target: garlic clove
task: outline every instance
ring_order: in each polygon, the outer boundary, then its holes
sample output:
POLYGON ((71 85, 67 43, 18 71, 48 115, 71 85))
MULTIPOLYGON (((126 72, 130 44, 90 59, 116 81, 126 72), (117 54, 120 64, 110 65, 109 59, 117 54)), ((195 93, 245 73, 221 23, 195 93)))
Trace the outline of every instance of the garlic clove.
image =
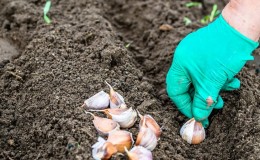
POLYGON ((202 142, 205 138, 206 137, 205 132, 205 130, 201 123, 196 121, 194 118, 192 118, 183 125, 180 130, 180 134, 182 138, 190 144, 198 144, 202 142))
POLYGON ((92 109, 103 109, 108 107, 109 105, 110 99, 108 94, 103 91, 101 91, 99 92, 93 96, 84 101, 84 104, 87 108, 92 109))
POLYGON ((142 146, 151 151, 156 147, 158 139, 157 141, 157 139, 156 135, 152 129, 148 128, 145 124, 146 119, 144 119, 140 128, 140 130, 137 136, 136 144, 134 145, 138 146, 138 145, 142 146))
POLYGON ((112 119, 112 115, 119 115, 123 113, 129 109, 127 108, 112 108, 110 109, 105 109, 103 110, 107 116, 108 118, 112 119))
POLYGON ((99 110, 88 110, 91 111, 96 111, 101 112, 99 111, 106 113, 107 117, 115 121, 119 124, 121 128, 128 128, 132 127, 135 123, 137 119, 137 113, 136 111, 132 109, 132 107, 130 108, 118 108, 99 110))
POLYGON ((122 112, 115 113, 111 112, 109 114, 114 121, 118 122, 121 128, 128 128, 132 127, 135 123, 137 119, 137 113, 136 111, 131 108, 133 107, 126 109, 128 110, 122 109, 122 112))
POLYGON ((136 145, 142 146, 146 148, 151 151, 156 147, 157 143, 157 138, 154 132, 149 128, 142 128, 138 134, 136 142, 136 145))
POLYGON ((143 124, 144 118, 145 120, 145 125, 152 130, 153 130, 153 131, 155 134, 157 138, 159 138, 161 134, 161 129, 157 122, 155 121, 153 117, 149 115, 146 115, 142 116, 138 111, 138 114, 141 119, 140 123, 139 126, 140 127, 141 127, 140 125, 143 124))
POLYGON ((110 132, 112 131, 119 130, 120 128, 119 124, 113 120, 106 118, 99 117, 94 115, 94 114, 85 111, 86 114, 89 114, 93 116, 94 118, 93 123, 97 131, 102 135, 106 135, 110 132))
POLYGON ((110 142, 117 148, 118 152, 123 153, 124 153, 124 147, 127 147, 125 148, 130 149, 134 142, 132 137, 132 133, 128 132, 129 131, 120 130, 118 131, 113 131, 109 133, 108 137, 107 142, 110 142))
POLYGON ((117 152, 117 150, 115 146, 110 142, 105 141, 103 138, 99 137, 98 140, 98 142, 93 145, 92 148, 92 155, 95 160, 108 160, 111 156, 117 152))
POLYGON ((128 156, 129 160, 151 160, 153 159, 152 154, 152 152, 145 148, 141 146, 137 146, 133 147, 129 152, 127 148, 125 148, 125 150, 128 156))
POLYGON ((126 103, 125 105, 124 98, 117 92, 115 92, 111 85, 107 82, 105 80, 105 83, 109 86, 110 90, 110 95, 109 93, 110 101, 110 108, 126 108, 126 103))

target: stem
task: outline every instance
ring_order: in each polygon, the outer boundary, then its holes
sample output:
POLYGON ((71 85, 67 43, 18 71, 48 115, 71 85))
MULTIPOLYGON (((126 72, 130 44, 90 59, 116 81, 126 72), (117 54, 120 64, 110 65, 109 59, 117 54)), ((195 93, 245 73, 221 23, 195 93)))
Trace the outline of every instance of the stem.
POLYGON ((81 105, 82 108, 86 107, 86 104, 84 102, 82 106, 81 105))
POLYGON ((104 112, 108 109, 100 110, 95 110, 91 109, 87 111, 96 112, 104 112))
POLYGON ((87 114, 89 114, 95 118, 96 117, 93 113, 85 111, 83 111, 87 114))
POLYGON ((129 153, 129 152, 126 146, 124 146, 125 151, 128 155, 129 153))
POLYGON ((137 109, 136 110, 137 112, 139 117, 142 119, 143 117, 137 109))
POLYGON ((109 87, 109 88, 113 90, 112 86, 106 81, 105 82, 109 87))
POLYGON ((210 22, 212 22, 215 16, 215 14, 217 10, 217 6, 218 5, 214 4, 210 15, 210 20, 209 18, 210 22))
POLYGON ((143 118, 143 122, 142 126, 145 126, 145 120, 147 119, 143 118))

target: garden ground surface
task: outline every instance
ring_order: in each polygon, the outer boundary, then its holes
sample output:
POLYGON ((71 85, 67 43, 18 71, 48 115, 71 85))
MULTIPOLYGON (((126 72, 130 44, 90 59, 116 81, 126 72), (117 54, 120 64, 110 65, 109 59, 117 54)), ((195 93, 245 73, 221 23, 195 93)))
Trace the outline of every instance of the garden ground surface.
MULTIPOLYGON (((247 65, 238 76, 241 81, 241 90, 221 93, 225 102, 224 109, 214 111, 210 119, 211 124, 206 131, 207 136, 205 141, 198 145, 190 145, 183 141, 179 134, 179 129, 187 119, 178 112, 167 96, 165 89, 165 77, 172 60, 173 51, 182 38, 189 33, 201 27, 200 19, 209 13, 214 2, 205 4, 205 8, 189 8, 185 7, 186 0, 79 0, 53 1, 49 16, 52 20, 50 26, 44 22, 42 16, 42 9, 46 0, 0 0, 0 120, 0 159, 91 159, 91 147, 97 140, 97 133, 92 124, 92 118, 83 112, 82 103, 87 98, 101 90, 108 91, 105 80, 112 84, 116 90, 124 96, 128 106, 138 109, 142 113, 151 114, 163 128, 163 132, 159 142, 153 153, 154 159, 164 159, 168 160, 181 159, 260 159, 260 91, 259 78, 251 70, 253 66, 247 65), (159 27, 163 24, 170 24, 174 30, 160 32, 159 27), (186 26, 183 20, 184 16, 190 18, 192 23, 186 26)), ((138 132, 138 122, 130 130, 133 134, 135 139, 138 132)), ((113 159, 124 159, 123 155, 113 157, 113 159)), ((219 2, 218 6, 222 8, 225 4, 219 2)), ((259 48, 254 54, 259 55, 259 48)))

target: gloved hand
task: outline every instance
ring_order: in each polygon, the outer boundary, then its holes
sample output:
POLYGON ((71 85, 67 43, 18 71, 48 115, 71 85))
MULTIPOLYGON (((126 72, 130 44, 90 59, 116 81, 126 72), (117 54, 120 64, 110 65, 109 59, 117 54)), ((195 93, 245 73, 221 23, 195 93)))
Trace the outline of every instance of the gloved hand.
POLYGON ((205 128, 209 125, 208 118, 214 107, 219 109, 223 107, 224 103, 222 99, 219 95, 220 90, 232 90, 240 87, 240 81, 234 77, 242 68, 245 64, 247 60, 253 60, 252 51, 257 48, 258 43, 246 37, 230 26, 221 15, 215 21, 204 27, 186 36, 177 47, 175 51, 173 61, 166 78, 167 90, 169 96, 175 104, 180 112, 189 118, 194 117, 196 121, 201 121, 205 128))

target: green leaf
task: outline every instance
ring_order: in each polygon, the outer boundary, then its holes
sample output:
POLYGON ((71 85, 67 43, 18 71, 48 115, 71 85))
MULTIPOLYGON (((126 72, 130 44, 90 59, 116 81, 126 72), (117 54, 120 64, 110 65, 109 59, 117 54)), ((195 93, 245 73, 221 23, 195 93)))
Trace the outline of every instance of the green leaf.
POLYGON ((216 17, 222 12, 219 10, 217 10, 214 16, 215 17, 216 17))
POLYGON ((218 6, 216 5, 218 4, 214 4, 210 15, 209 21, 212 22, 216 14, 218 6))
POLYGON ((192 23, 192 22, 188 17, 184 17, 183 20, 186 26, 192 23))
POLYGON ((131 43, 129 43, 124 47, 129 48, 131 44, 131 43))
POLYGON ((47 0, 45 6, 43 10, 44 15, 44 19, 47 24, 50 24, 51 22, 50 18, 47 16, 48 11, 49 12, 51 5, 51 1, 49 0, 47 0))
POLYGON ((200 21, 202 24, 206 24, 210 22, 209 21, 210 16, 208 15, 204 16, 200 21))
POLYGON ((184 5, 189 8, 194 7, 200 7, 198 8, 202 7, 202 6, 201 2, 189 2, 184 5))
POLYGON ((215 17, 219 15, 220 14, 220 10, 216 9, 218 8, 217 4, 214 4, 212 8, 212 10, 210 14, 211 15, 207 15, 202 18, 200 22, 203 24, 208 24, 208 23, 213 21, 215 17))

